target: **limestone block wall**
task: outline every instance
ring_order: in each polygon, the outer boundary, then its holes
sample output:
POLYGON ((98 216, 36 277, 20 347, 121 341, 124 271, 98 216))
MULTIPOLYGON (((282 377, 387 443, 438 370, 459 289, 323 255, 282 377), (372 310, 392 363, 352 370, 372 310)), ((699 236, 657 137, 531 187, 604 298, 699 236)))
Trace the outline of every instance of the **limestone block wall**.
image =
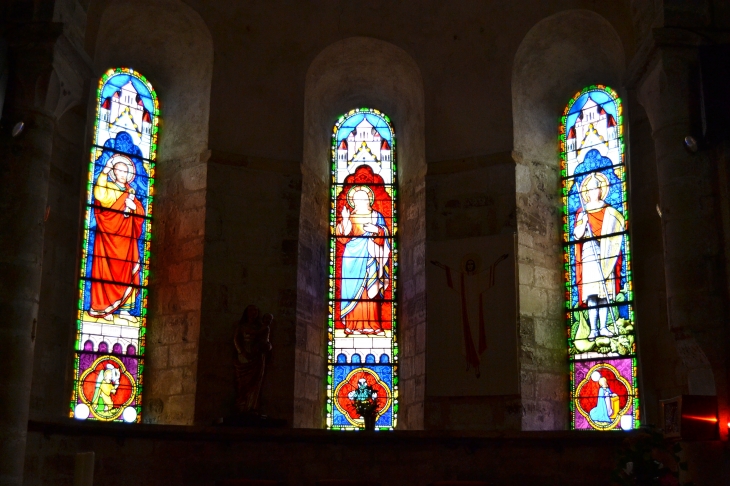
POLYGON ((158 163, 156 177, 158 184, 153 208, 152 239, 152 251, 149 306, 143 401, 145 423, 192 424, 197 380, 198 342, 200 330, 207 185, 207 154, 158 163))
POLYGON ((399 428, 423 428, 422 404, 424 387, 425 327, 424 297, 425 293, 425 153, 423 84, 418 66, 406 51, 390 43, 371 37, 349 37, 333 43, 319 52, 307 70, 304 102, 304 146, 301 170, 302 178, 297 296, 297 363, 306 367, 295 371, 295 426, 319 427, 323 425, 324 390, 325 328, 327 320, 326 275, 328 240, 331 130, 338 117, 356 107, 373 107, 388 115, 393 123, 397 142, 398 186, 400 197, 397 203, 399 222, 397 233, 400 250, 398 304, 398 337, 401 341, 400 392, 399 428), (313 387, 317 384, 322 391, 315 394, 313 387))
POLYGON ((564 324, 563 308, 564 302, 563 282, 559 264, 562 259, 562 248, 560 244, 560 223, 559 174, 556 167, 533 160, 524 160, 520 153, 515 153, 516 171, 516 180, 518 260, 518 272, 519 332, 521 356, 521 393, 524 418, 522 428, 526 430, 544 429, 551 430, 564 428, 566 423, 568 390, 567 356, 565 335, 558 331, 564 324))
POLYGON ((34 354, 30 412, 33 418, 47 418, 67 416, 73 376, 72 361, 67 359, 75 337, 78 302, 78 255, 81 236, 78 229, 83 213, 83 194, 79 189, 86 175, 86 154, 84 150, 85 112, 79 107, 66 113, 58 123, 54 136, 50 173, 44 242, 43 265, 36 335, 36 349, 41 351, 34 354))
MULTIPOLYGON (((162 114, 151 275, 144 420, 157 423, 202 424, 232 411, 234 392, 231 335, 244 307, 250 302, 275 315, 274 349, 261 400, 262 411, 299 427, 321 427, 325 387, 326 257, 329 193, 329 133, 336 117, 355 106, 373 106, 390 114, 399 142, 401 262, 401 427, 406 428, 516 428, 533 429, 562 429, 567 425, 567 371, 562 303, 557 120, 570 95, 588 83, 606 83, 622 90, 623 72, 635 44, 627 6, 607 3, 580 10, 586 2, 543 2, 526 10, 521 2, 495 4, 480 2, 428 10, 412 0, 400 2, 385 20, 375 3, 370 8, 344 3, 337 9, 278 3, 244 3, 231 10, 203 2, 192 7, 176 0, 97 2, 56 1, 56 20, 63 22, 68 44, 93 60, 93 74, 69 63, 51 84, 60 101, 68 90, 92 98, 98 74, 113 65, 128 65, 145 73, 160 94, 162 114), (426 256, 428 242, 517 231, 521 396, 443 398, 426 394, 426 256), (365 20, 349 26, 340 20, 355 15, 365 20), (126 36, 108 35, 124 23, 126 36), (209 131, 214 152, 209 161, 207 153, 209 131), (486 202, 466 207, 470 196, 486 202)), ((58 123, 52 163, 36 350, 32 409, 37 419, 65 414, 69 389, 77 254, 89 127, 88 112, 68 112, 58 123)), ((656 418, 656 400, 686 391, 686 377, 665 327, 664 257, 655 206, 656 174, 651 171, 650 129, 629 105, 632 194, 637 313, 647 420, 656 418)), ((717 0, 686 7, 669 1, 670 22, 685 26, 721 9, 717 0)), ((661 13, 657 5, 632 9, 637 33, 648 33, 661 13)), ((68 59, 68 51, 59 50, 57 57, 68 59)))
POLYGON ((213 59, 213 42, 208 28, 197 12, 178 0, 154 0, 156 1, 92 2, 86 10, 74 7, 74 17, 87 18, 84 39, 85 49, 94 60, 95 75, 91 84, 95 94, 97 75, 114 66, 130 66, 145 76, 156 91, 160 104, 160 120, 152 230, 145 373, 144 377, 143 420, 155 423, 191 424, 194 420, 202 292, 204 244, 207 198, 208 130, 213 59), (111 35, 122 25, 125 35, 111 35))
POLYGON ((591 84, 602 84, 620 88, 626 61, 625 51, 632 46, 629 39, 618 37, 619 22, 609 23, 606 18, 592 11, 575 9, 561 12, 543 19, 532 27, 521 42, 514 59, 512 78, 514 148, 517 212, 520 346, 521 350, 521 380, 523 403, 523 430, 567 428, 568 424, 568 380, 567 343, 564 317, 563 259, 561 243, 562 219, 561 212, 558 131, 561 113, 574 93, 591 84))
MULTIPOLYGON (((718 221, 723 219, 724 191, 718 191, 718 169, 724 162, 713 149, 694 152, 673 149, 673 141, 682 138, 681 133, 696 133, 700 119, 699 114, 700 85, 693 74, 697 72, 698 50, 666 45, 654 58, 646 59, 648 67, 637 85, 637 93, 651 123, 656 158, 664 243, 665 275, 669 324, 676 337, 677 349, 687 369, 687 383, 690 394, 717 395, 720 423, 726 423, 730 412, 728 402, 727 359, 728 326, 727 315, 728 298, 724 248, 722 241, 727 240, 718 221), (676 99, 688 101, 678 103, 676 99)), ((654 33, 658 38, 671 28, 654 33)), ((728 430, 721 426, 721 435, 725 438, 728 430)))
POLYGON ((677 351, 677 346, 668 322, 664 265, 664 243, 662 235, 656 160, 650 125, 643 108, 636 102, 635 95, 632 91, 627 98, 628 113, 630 122, 628 152, 629 201, 631 205, 631 218, 630 223, 632 254, 632 263, 635 291, 635 312, 641 384, 639 392, 643 409, 641 417, 643 423, 660 424, 660 400, 688 393, 686 368, 677 351))
POLYGON ((426 381, 425 365, 426 339, 426 303, 425 274, 426 220, 425 213, 426 191, 424 177, 420 176, 400 184, 399 216, 400 222, 398 233, 400 247, 399 284, 398 338, 401 343, 400 367, 399 426, 406 429, 422 429, 424 421, 424 404, 426 381))
MULTIPOLYGON (((468 238, 510 235, 516 231, 516 203, 514 195, 514 162, 509 152, 428 163, 427 188, 427 247, 434 242, 446 242, 468 238)), ((516 390, 513 394, 485 394, 478 389, 460 396, 445 396, 433 391, 434 376, 427 381, 425 406, 425 425, 426 429, 453 430, 519 430, 521 425, 520 400, 516 390)), ((440 322, 430 315, 428 326, 461 326, 459 308, 453 308, 448 322, 440 322)), ((506 344, 496 341, 490 334, 483 361, 487 361, 487 356, 506 344)), ((516 333, 517 324, 513 314, 512 322, 486 322, 486 328, 491 329, 493 325, 507 326, 516 333)), ((480 381, 493 381, 493 375, 499 372, 483 365, 480 381)), ((435 369, 441 366, 437 357, 426 354, 426 369, 435 369)), ((458 352, 449 358, 462 364, 465 360, 463 346, 460 341, 458 352)), ((514 273, 511 278, 499 285, 515 286, 514 273)), ((427 342, 428 349, 441 345, 437 342, 427 342)), ((473 374, 474 370, 466 371, 462 365, 459 370, 465 374, 473 374)), ((445 279, 444 273, 438 273, 434 278, 445 279)), ((428 293, 429 305, 436 297, 428 293)), ((504 306, 514 308, 513 302, 505 302, 504 306)), ((515 259, 514 251, 509 251, 509 259, 515 259)), ((441 384, 438 389, 444 389, 445 385, 441 384)))
POLYGON ((328 249, 326 236, 329 231, 329 188, 327 182, 303 164, 298 249, 298 261, 296 305, 296 340, 294 378, 294 427, 321 428, 324 423, 324 414, 326 371, 326 361, 327 357, 325 343, 327 316, 327 310, 324 292, 327 287, 327 269, 328 249))
POLYGON ((43 351, 33 354, 33 385, 31 392, 30 415, 34 418, 67 416, 71 392, 73 370, 69 352, 74 343, 78 302, 78 260, 81 238, 80 227, 84 211, 85 182, 87 175, 88 153, 85 149, 88 143, 87 102, 90 98, 88 89, 91 70, 88 58, 78 51, 69 29, 65 29, 54 45, 52 61, 53 69, 47 82, 47 94, 44 100, 45 110, 53 116, 54 121, 47 204, 44 219, 45 232, 43 244, 42 271, 37 324, 34 336, 37 348, 43 351))
MULTIPOLYGON (((233 364, 236 358, 233 334, 246 306, 250 304, 257 305, 262 313, 273 313, 274 319, 271 331, 272 352, 267 362, 260 402, 260 411, 273 418, 286 419, 291 425, 294 403, 294 311, 296 307, 296 288, 297 239, 299 230, 300 179, 298 163, 214 152, 208 167, 208 183, 201 327, 195 410, 195 423, 209 424, 216 418, 234 414, 236 382, 233 364)), ((319 380, 315 389, 324 388, 319 380)))

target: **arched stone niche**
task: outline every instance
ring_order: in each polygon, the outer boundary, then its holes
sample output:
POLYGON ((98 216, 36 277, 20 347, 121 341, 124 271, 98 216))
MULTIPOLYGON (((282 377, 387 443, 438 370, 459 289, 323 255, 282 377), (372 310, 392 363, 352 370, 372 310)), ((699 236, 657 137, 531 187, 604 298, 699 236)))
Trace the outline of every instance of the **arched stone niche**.
POLYGON ((367 37, 352 37, 337 42, 324 49, 314 60, 308 70, 305 84, 304 147, 302 163, 302 189, 299 240, 294 409, 294 427, 323 427, 325 397, 327 298, 327 269, 330 192, 330 152, 332 127, 340 115, 356 107, 366 106, 379 109, 391 118, 397 139, 397 156, 399 183, 399 291, 398 338, 400 342, 400 410, 398 427, 404 429, 423 428, 423 414, 425 346, 425 192, 424 98, 422 80, 418 66, 405 51, 387 42, 367 37))
POLYGON ((526 35, 515 54, 512 82, 514 141, 513 157, 516 163, 516 183, 518 242, 518 273, 522 415, 522 430, 560 430, 568 427, 568 396, 567 347, 563 312, 564 290, 562 279, 561 212, 558 131, 562 111, 572 96, 583 87, 593 84, 606 84, 622 93, 620 85, 625 67, 624 49, 620 38, 610 23, 597 13, 586 10, 568 10, 541 20, 526 35))
MULTIPOLYGON (((197 383, 206 205, 209 109, 213 59, 213 42, 207 26, 196 12, 179 0, 111 1, 103 8, 89 9, 97 17, 89 19, 88 31, 97 40, 86 38, 86 45, 96 45, 92 53, 95 78, 90 84, 94 94, 90 97, 88 120, 95 118, 95 100, 98 78, 109 68, 120 66, 131 67, 148 78, 160 99, 161 117, 156 174, 148 320, 143 419, 149 423, 192 424, 194 419, 197 383)), ((88 123, 87 140, 93 137, 93 123, 88 123)))

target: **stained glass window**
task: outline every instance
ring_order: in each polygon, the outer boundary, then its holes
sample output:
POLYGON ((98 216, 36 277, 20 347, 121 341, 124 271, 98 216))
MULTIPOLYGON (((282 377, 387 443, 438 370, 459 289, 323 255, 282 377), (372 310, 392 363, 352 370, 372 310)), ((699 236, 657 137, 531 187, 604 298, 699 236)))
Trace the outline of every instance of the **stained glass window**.
POLYGON ((623 118, 621 101, 616 92, 607 86, 593 85, 576 94, 564 110, 560 132, 563 210, 563 233, 566 316, 568 329, 571 384, 571 427, 578 430, 630 430, 639 426, 639 405, 637 383, 635 328, 629 233, 629 215, 627 195, 623 118))
POLYGON ((97 112, 88 173, 75 348, 74 382, 69 416, 81 420, 139 422, 141 418, 149 251, 159 111, 158 99, 152 87, 145 77, 129 68, 117 68, 108 71, 101 77, 97 91, 97 112))
POLYGON ((332 132, 331 198, 330 213, 328 361, 326 423, 328 429, 351 430, 363 428, 366 414, 373 418, 377 430, 391 430, 396 426, 398 406, 398 349, 396 329, 397 230, 396 203, 397 196, 395 136, 389 117, 375 109, 361 108, 352 110, 338 119, 332 132))

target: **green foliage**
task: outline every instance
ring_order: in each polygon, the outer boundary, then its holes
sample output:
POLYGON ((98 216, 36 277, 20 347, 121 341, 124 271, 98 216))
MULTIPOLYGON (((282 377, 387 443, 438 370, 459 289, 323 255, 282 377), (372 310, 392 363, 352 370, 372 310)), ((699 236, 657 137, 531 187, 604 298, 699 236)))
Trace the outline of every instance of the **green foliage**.
MULTIPOLYGON (((608 311, 606 318, 607 328, 615 335, 611 337, 600 336, 594 340, 587 339, 591 331, 588 316, 588 310, 581 310, 576 313, 577 317, 571 323, 570 335, 574 341, 570 350, 570 355, 578 354, 591 351, 601 353, 615 353, 621 356, 630 356, 634 351, 634 327, 627 319, 619 318, 614 312, 608 311)), ((627 302, 626 293, 622 291, 616 295, 615 303, 627 302)))

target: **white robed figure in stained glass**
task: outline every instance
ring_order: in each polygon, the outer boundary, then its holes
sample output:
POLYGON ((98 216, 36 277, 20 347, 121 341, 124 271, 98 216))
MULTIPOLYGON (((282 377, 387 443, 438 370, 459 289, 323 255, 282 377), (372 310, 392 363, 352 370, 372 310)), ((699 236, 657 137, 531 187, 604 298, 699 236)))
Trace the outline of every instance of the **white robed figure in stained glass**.
POLYGON ((348 204, 344 206, 341 213, 343 219, 336 227, 337 236, 351 236, 346 243, 342 258, 341 317, 347 334, 383 334, 382 320, 378 303, 389 284, 388 263, 391 251, 387 226, 383 215, 372 208, 374 197, 373 191, 367 186, 355 186, 349 192, 347 199, 348 204))
POLYGON ((591 329, 588 339, 592 340, 599 336, 612 337, 614 333, 607 328, 607 304, 613 303, 621 288, 620 272, 622 267, 622 256, 621 252, 623 241, 624 219, 620 213, 605 202, 610 186, 606 176, 599 172, 590 174, 585 178, 581 185, 582 206, 577 212, 574 233, 575 239, 584 240, 576 245, 576 282, 578 286, 579 300, 589 307, 588 313, 591 329))

